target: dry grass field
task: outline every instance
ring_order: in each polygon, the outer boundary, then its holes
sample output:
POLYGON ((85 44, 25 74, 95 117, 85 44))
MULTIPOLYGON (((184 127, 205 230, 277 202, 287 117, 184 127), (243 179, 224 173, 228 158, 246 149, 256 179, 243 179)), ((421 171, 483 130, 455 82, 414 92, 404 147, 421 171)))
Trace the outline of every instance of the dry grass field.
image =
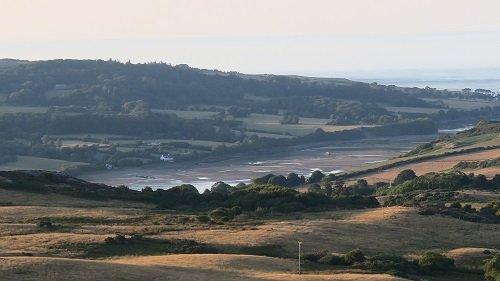
POLYGON ((172 218, 187 215, 169 211, 157 210, 146 204, 78 199, 59 195, 34 194, 0 189, 0 280, 265 280, 406 280, 385 274, 373 274, 357 269, 344 269, 317 270, 304 264, 305 275, 294 274, 296 262, 294 258, 298 241, 303 241, 303 253, 325 251, 343 253, 358 247, 369 256, 383 252, 408 256, 418 255, 429 250, 439 251, 462 260, 474 260, 475 264, 483 256, 479 254, 469 255, 470 249, 489 249, 493 251, 500 248, 500 225, 473 223, 447 217, 418 215, 415 208, 398 207, 281 215, 276 215, 263 219, 241 218, 223 225, 216 225, 192 223, 172 223, 172 218), (104 245, 104 239, 116 234, 140 234, 145 238, 157 241, 171 241, 175 239, 188 239, 216 247, 219 254, 175 254, 155 253, 123 252, 116 256, 106 256, 96 259, 84 259, 86 246, 104 245), (239 254, 237 249, 270 246, 288 258, 276 258, 239 254), (52 229, 40 228, 35 224, 41 220, 50 220, 56 226, 52 229))
POLYGON ((166 256, 138 257, 95 261, 76 259, 9 257, 0 258, 0 274, 4 280, 18 281, 23 280, 48 280, 52 281, 65 280, 81 281, 92 280, 173 280, 187 281, 196 280, 241 280, 245 281, 262 280, 302 280, 306 281, 321 280, 346 281, 362 280, 377 281, 402 281, 407 279, 395 277, 385 274, 345 273, 320 274, 310 273, 299 275, 292 273, 296 261, 263 257, 235 255, 168 255, 166 256))
MULTIPOLYGON (((447 171, 461 161, 479 161, 492 159, 500 157, 500 149, 493 149, 484 151, 469 153, 451 156, 443 157, 405 165, 369 174, 363 176, 369 183, 373 183, 382 181, 387 182, 394 180, 398 173, 406 169, 413 169, 417 175, 422 175, 426 173, 447 171)), ((477 174, 483 173, 487 176, 491 177, 500 172, 499 166, 485 169, 472 171, 477 174)))
POLYGON ((471 247, 500 248, 500 241, 497 236, 500 231, 500 225, 493 225, 472 223, 446 217, 434 216, 429 217, 418 215, 416 209, 400 207, 391 207, 369 210, 343 211, 306 215, 298 220, 279 220, 269 221, 262 225, 254 226, 249 226, 244 229, 240 227, 169 232, 156 235, 156 237, 168 238, 179 237, 228 247, 242 244, 247 246, 266 245, 282 245, 285 250, 294 253, 296 246, 296 241, 303 241, 304 251, 312 253, 323 250, 340 253, 359 248, 369 254, 384 252, 407 255, 433 250, 449 251, 456 248, 471 247))
POLYGON ((500 252, 494 249, 480 248, 459 248, 450 251, 445 254, 449 257, 454 259, 457 266, 465 268, 470 268, 477 269, 481 268, 483 261, 491 256, 489 253, 494 254, 500 252))

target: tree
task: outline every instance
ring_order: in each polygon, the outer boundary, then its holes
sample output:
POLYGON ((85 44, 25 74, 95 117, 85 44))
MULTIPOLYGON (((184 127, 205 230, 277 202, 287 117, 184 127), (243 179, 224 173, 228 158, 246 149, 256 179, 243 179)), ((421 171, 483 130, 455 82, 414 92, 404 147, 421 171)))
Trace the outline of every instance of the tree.
POLYGON ((252 179, 252 183, 255 184, 263 185, 261 184, 267 184, 270 178, 274 176, 274 174, 267 174, 267 175, 260 177, 252 179))
POLYGON ((329 197, 331 197, 333 193, 333 188, 331 183, 329 182, 324 185, 325 190, 325 194, 329 197))
POLYGON ((482 189, 483 188, 488 188, 489 185, 488 182, 487 178, 484 175, 480 174, 476 176, 475 176, 472 183, 473 187, 482 189))
POLYGON ((353 193, 357 195, 368 195, 373 193, 373 189, 371 189, 368 183, 365 179, 358 179, 356 183, 352 188, 353 189, 353 193))
POLYGON ((283 115, 283 118, 279 121, 281 125, 282 124, 298 124, 299 122, 299 116, 295 114, 287 113, 283 115))
POLYGON ((308 192, 311 193, 323 193, 323 190, 322 190, 320 185, 316 184, 312 184, 308 189, 308 192))
POLYGON ((43 135, 41 138, 41 142, 44 144, 49 144, 50 142, 51 141, 49 136, 47 135, 43 135))
POLYGON ((268 184, 282 186, 287 186, 287 180, 284 176, 280 175, 276 176, 269 177, 268 184))
POLYGON ((339 196, 345 192, 345 181, 343 180, 337 180, 334 185, 333 188, 333 195, 334 193, 337 197, 339 196))
POLYGON ((471 88, 464 88, 463 90, 462 88, 462 92, 466 94, 470 94, 472 90, 471 88))
POLYGON ((399 185, 407 181, 415 179, 417 177, 414 171, 410 169, 404 169, 406 170, 402 170, 396 177, 393 182, 393 185, 399 185))
POLYGON ((317 170, 315 170, 311 175, 309 179, 309 183, 317 183, 321 181, 325 176, 321 171, 317 170))
POLYGON ((252 112, 248 109, 240 107, 234 106, 232 106, 227 109, 227 113, 228 113, 233 116, 233 117, 238 118, 248 117, 251 113, 252 112))
POLYGON ((223 182, 219 181, 212 185, 210 191, 214 193, 227 194, 231 192, 233 188, 232 186, 223 182))
POLYGON ((330 183, 336 179, 336 176, 333 174, 327 174, 329 175, 325 175, 322 179, 321 182, 323 186, 325 186, 330 183))
POLYGON ((364 179, 359 179, 358 181, 357 179, 357 184, 358 188, 363 189, 369 188, 368 182, 364 179))
POLYGON ((287 186, 292 187, 297 186, 303 183, 301 179, 298 175, 299 174, 293 173, 289 173, 286 179, 287 181, 287 186))
POLYGON ((492 179, 492 183, 494 187, 494 188, 499 189, 500 189, 500 174, 496 174, 492 179))

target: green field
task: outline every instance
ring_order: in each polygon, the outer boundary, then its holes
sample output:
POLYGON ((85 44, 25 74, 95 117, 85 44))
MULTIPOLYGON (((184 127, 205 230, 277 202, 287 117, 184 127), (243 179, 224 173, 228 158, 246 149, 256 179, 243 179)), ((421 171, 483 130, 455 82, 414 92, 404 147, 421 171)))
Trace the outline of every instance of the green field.
POLYGON ((64 170, 64 168, 80 166, 84 165, 88 165, 88 163, 80 162, 75 162, 53 159, 36 157, 26 156, 18 156, 16 162, 12 162, 0 165, 0 170, 41 170, 60 171, 64 170))
MULTIPOLYGON (((284 125, 279 122, 283 117, 279 115, 261 114, 252 113, 249 117, 241 118, 236 119, 243 122, 242 129, 252 132, 247 134, 255 134, 266 137, 275 138, 281 138, 293 136, 303 136, 314 132, 318 127, 329 132, 345 130, 362 127, 361 125, 351 126, 336 126, 324 125, 331 120, 327 119, 317 118, 300 118, 300 124, 284 125)), ((166 110, 154 109, 153 112, 167 114, 175 114, 181 118, 192 119, 212 119, 219 112, 208 111, 166 110)))
POLYGON ((156 113, 165 114, 174 114, 181 118, 190 119, 213 119, 216 114, 218 114, 218 112, 205 111, 188 111, 178 110, 158 109, 153 109, 152 111, 156 113))
MULTIPOLYGON (((61 140, 61 147, 69 147, 71 148, 79 146, 97 146, 101 149, 107 150, 110 146, 114 145, 117 151, 128 153, 136 151, 142 151, 145 157, 151 157, 156 159, 160 152, 152 155, 148 152, 153 146, 162 146, 163 150, 168 150, 168 152, 179 155, 188 154, 195 151, 200 152, 206 152, 223 145, 228 146, 233 146, 238 143, 221 142, 202 140, 172 139, 150 139, 131 136, 104 134, 66 134, 64 135, 51 135, 49 136, 52 141, 61 140), (184 147, 181 145, 176 145, 176 143, 186 143, 197 147, 184 147)), ((57 164, 53 170, 58 170, 57 164)), ((18 164, 19 168, 22 168, 22 164, 18 164)))
POLYGON ((51 90, 46 92, 45 95, 50 98, 57 98, 69 96, 75 94, 76 91, 72 89, 66 89, 62 90, 51 90))
POLYGON ((416 113, 431 114, 439 112, 441 110, 445 110, 447 109, 437 108, 430 108, 410 107, 399 107, 385 106, 385 108, 389 111, 399 113, 416 113))
MULTIPOLYGON (((142 144, 147 146, 152 145, 154 143, 160 143, 164 144, 173 143, 183 142, 184 143, 188 143, 192 145, 204 146, 209 147, 216 147, 222 145, 230 146, 235 144, 234 143, 222 142, 211 141, 199 140, 195 140, 175 139, 147 139, 143 140, 140 140, 144 143, 142 144)), ((114 141, 111 143, 116 143, 121 145, 124 146, 130 145, 137 146, 137 140, 116 140, 118 141, 114 141)))
POLYGON ((278 115, 258 114, 251 114, 249 117, 237 119, 243 121, 243 127, 250 131, 254 131, 275 134, 298 136, 303 136, 314 132, 316 129, 320 128, 325 131, 330 132, 353 129, 363 127, 369 127, 367 126, 360 125, 348 126, 342 126, 326 125, 326 123, 330 121, 329 119, 313 118, 300 118, 299 124, 290 124, 284 125, 279 122, 282 117, 278 115))
POLYGON ((63 141, 62 142, 62 147, 67 147, 86 146, 91 146, 96 145, 102 147, 106 147, 110 145, 108 145, 95 142, 82 141, 78 140, 65 140, 63 141))
POLYGON ((256 101, 267 101, 271 100, 270 98, 258 96, 253 95, 249 94, 245 94, 244 97, 244 99, 256 101))
POLYGON ((47 113, 48 109, 48 107, 39 107, 19 106, 14 106, 0 105, 0 114, 20 113, 47 113))
POLYGON ((86 134, 82 133, 84 134, 69 134, 55 135, 51 135, 49 136, 53 139, 72 140, 82 140, 88 137, 95 139, 99 139, 104 140, 102 139, 115 140, 131 140, 136 138, 132 136, 119 135, 111 134, 86 134))
POLYGON ((280 134, 267 133, 257 132, 253 132, 249 131, 245 134, 250 136, 253 135, 257 135, 258 137, 267 138, 274 138, 278 139, 283 138, 293 138, 293 136, 286 135, 280 134))
POLYGON ((478 109, 484 107, 488 107, 498 105, 500 106, 500 102, 496 102, 484 100, 470 99, 465 100, 457 99, 432 99, 428 98, 430 99, 425 99, 423 100, 434 102, 438 101, 442 101, 444 104, 450 108, 452 108, 468 110, 478 109))

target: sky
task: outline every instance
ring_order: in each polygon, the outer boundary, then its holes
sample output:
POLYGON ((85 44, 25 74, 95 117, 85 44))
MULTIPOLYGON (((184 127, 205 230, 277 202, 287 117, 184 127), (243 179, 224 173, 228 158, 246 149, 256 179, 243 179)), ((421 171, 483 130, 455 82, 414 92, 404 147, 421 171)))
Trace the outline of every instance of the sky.
POLYGON ((13 58, 33 60, 43 60, 61 58, 90 59, 114 59, 136 62, 162 61, 174 64, 188 64, 194 67, 251 73, 266 73, 340 77, 411 73, 428 74, 446 71, 471 72, 488 69, 500 69, 500 1, 496 0, 176 0, 28 0, 0 0, 0 58, 13 58))

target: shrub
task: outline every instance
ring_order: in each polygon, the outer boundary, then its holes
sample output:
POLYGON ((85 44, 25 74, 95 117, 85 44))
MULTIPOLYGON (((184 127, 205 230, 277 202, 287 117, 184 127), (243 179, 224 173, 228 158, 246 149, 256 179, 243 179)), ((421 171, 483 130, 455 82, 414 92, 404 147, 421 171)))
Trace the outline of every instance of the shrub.
POLYGON ((484 267, 485 275, 485 279, 488 281, 500 281, 500 253, 497 253, 493 258, 486 262, 485 266, 484 267))
POLYGON ((322 252, 310 253, 302 254, 302 259, 314 262, 318 262, 321 258, 328 254, 328 253, 324 251, 320 251, 322 252))
POLYGON ((133 234, 129 240, 136 241, 143 240, 143 236, 140 234, 133 234))
POLYGON ((363 263, 369 269, 378 272, 388 273, 403 276, 409 274, 414 274, 418 272, 418 266, 413 262, 411 262, 404 258, 404 257, 393 255, 380 254, 372 257, 368 260, 363 263))
POLYGON ((431 252, 427 252, 417 260, 418 265, 419 265, 422 270, 427 272, 442 271, 446 271, 454 267, 454 260, 443 255, 438 253, 431 252))
POLYGON ((434 215, 436 214, 435 210, 434 210, 431 208, 424 208, 418 211, 419 216, 420 215, 434 215))
POLYGON ((130 239, 128 239, 122 234, 117 234, 113 237, 108 237, 104 239, 105 244, 124 244, 128 243, 130 239))
POLYGON ((308 188, 307 192, 312 193, 323 193, 323 190, 322 190, 320 185, 318 184, 313 184, 308 188))
POLYGON ((235 206, 231 208, 231 210, 235 216, 238 215, 242 214, 242 210, 241 207, 237 206, 235 206))
POLYGON ((208 217, 214 221, 223 221, 221 222, 229 221, 233 219, 235 215, 232 209, 225 208, 221 207, 211 211, 208 213, 208 217))
POLYGON ((355 249, 346 253, 343 258, 345 264, 349 264, 350 265, 356 263, 362 262, 366 260, 366 258, 363 253, 359 249, 355 249))
POLYGON ((265 216, 267 212, 267 210, 266 209, 259 206, 255 210, 255 216, 259 218, 261 218, 265 216))
POLYGON ((200 223, 207 223, 211 220, 210 219, 207 215, 200 215, 196 217, 196 221, 200 223))
POLYGON ((51 221, 46 220, 42 220, 38 222, 37 223, 37 227, 42 228, 51 228, 53 225, 51 221))
POLYGON ((462 207, 460 203, 458 202, 454 202, 452 203, 451 203, 449 207, 451 208, 455 208, 460 209, 462 207))
POLYGON ((325 255, 319 259, 318 258, 318 263, 332 265, 343 265, 344 263, 344 259, 340 256, 335 255, 331 254, 327 254, 325 255))

